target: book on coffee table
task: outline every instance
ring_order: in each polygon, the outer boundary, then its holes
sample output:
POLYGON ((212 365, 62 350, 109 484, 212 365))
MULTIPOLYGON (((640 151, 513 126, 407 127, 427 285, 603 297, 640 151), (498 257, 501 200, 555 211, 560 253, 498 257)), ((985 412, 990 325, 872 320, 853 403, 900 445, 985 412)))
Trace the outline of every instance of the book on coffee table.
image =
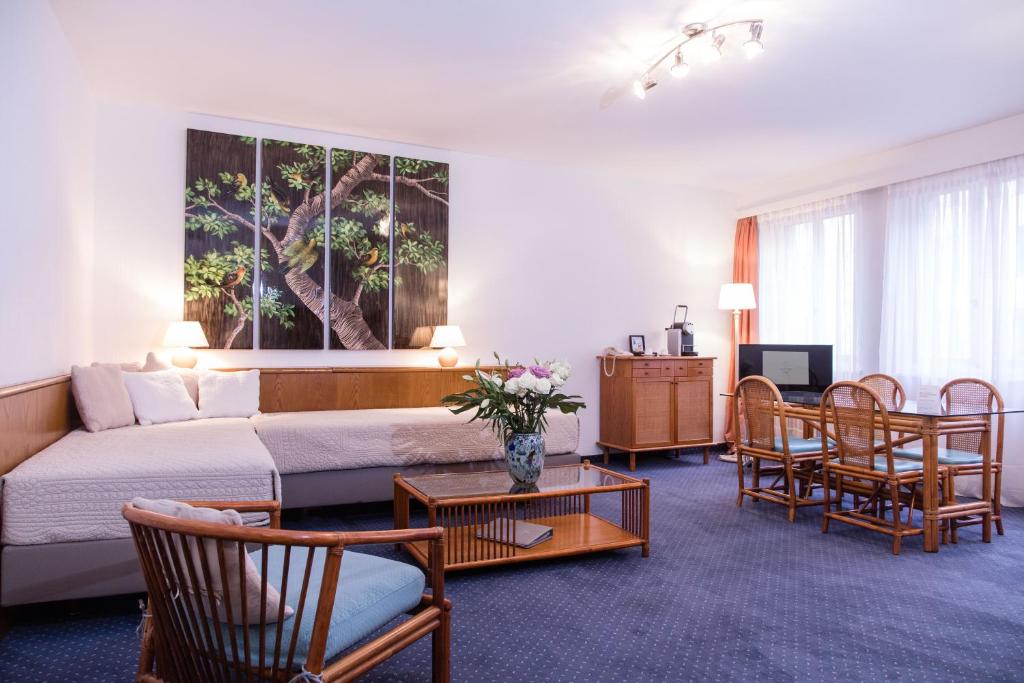
POLYGON ((476 533, 476 537, 485 540, 508 544, 515 538, 515 546, 523 548, 531 548, 552 538, 553 532, 552 527, 533 523, 521 520, 511 520, 507 518, 495 518, 493 522, 480 525, 476 533), (512 524, 515 525, 514 537, 512 531, 512 524))

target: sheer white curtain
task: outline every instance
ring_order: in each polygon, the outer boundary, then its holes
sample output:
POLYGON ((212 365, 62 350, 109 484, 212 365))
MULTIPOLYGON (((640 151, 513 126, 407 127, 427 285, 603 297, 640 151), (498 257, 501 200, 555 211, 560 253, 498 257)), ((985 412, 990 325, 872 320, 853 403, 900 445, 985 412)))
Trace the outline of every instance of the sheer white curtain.
MULTIPOLYGON (((901 379, 913 399, 920 384, 940 385, 956 377, 978 377, 994 383, 1010 408, 1024 406, 1024 157, 1013 158, 890 186, 887 205, 887 230, 880 346, 881 369, 901 379)), ((1024 436, 1024 415, 1007 417, 1004 461, 1003 501, 1012 505, 1024 505, 1024 458, 1020 445, 1024 436)))
POLYGON ((762 343, 829 344, 834 346, 834 373, 837 378, 859 376, 861 361, 858 354, 857 316, 854 281, 856 262, 855 243, 863 221, 862 201, 858 194, 759 215, 759 293, 758 312, 759 338, 762 343))

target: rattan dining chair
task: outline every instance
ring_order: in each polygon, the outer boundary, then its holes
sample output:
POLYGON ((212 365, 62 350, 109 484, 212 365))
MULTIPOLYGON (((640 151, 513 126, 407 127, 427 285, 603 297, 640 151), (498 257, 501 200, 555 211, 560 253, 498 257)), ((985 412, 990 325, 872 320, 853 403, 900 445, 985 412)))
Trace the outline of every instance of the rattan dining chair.
POLYGON ((898 411, 904 407, 906 400, 906 393, 900 382, 895 378, 889 375, 881 373, 875 373, 863 376, 859 382, 868 386, 876 392, 888 411, 898 411))
MULTIPOLYGON (((982 476, 982 498, 992 500, 992 520, 999 535, 1004 533, 1001 511, 1001 495, 1004 431, 1004 421, 1001 415, 995 416, 995 430, 992 429, 993 416, 984 415, 978 418, 987 423, 987 429, 983 431, 976 429, 950 433, 945 436, 946 444, 938 449, 938 463, 947 467, 950 476, 944 482, 944 495, 951 504, 955 499, 955 483, 957 476, 982 476), (989 475, 985 476, 987 459, 989 475)), ((959 378, 946 383, 940 390, 940 400, 946 412, 953 415, 1005 409, 1003 398, 995 386, 984 380, 973 378, 959 378)), ((981 524, 983 540, 987 542, 991 537, 990 525, 983 516, 971 516, 948 519, 948 527, 944 525, 944 537, 948 528, 949 539, 955 544, 958 540, 958 527, 981 524)), ((896 450, 900 457, 921 459, 922 451, 918 448, 896 450)))
POLYGON ((898 556, 903 537, 924 533, 922 528, 913 526, 913 511, 918 483, 923 479, 922 462, 894 457, 889 415, 883 398, 867 384, 851 381, 839 381, 829 386, 823 394, 820 404, 820 428, 823 436, 831 425, 836 443, 837 457, 824 460, 822 479, 836 488, 833 496, 830 485, 822 488, 825 496, 822 532, 828 533, 830 520, 834 520, 883 533, 892 536, 892 553, 898 556), (851 508, 844 508, 844 482, 848 479, 872 484, 872 492, 863 503, 856 500, 851 508), (901 493, 905 488, 910 494, 909 504, 904 505, 901 493), (901 518, 904 506, 907 510, 906 522, 901 518), (888 497, 889 507, 879 503, 888 497), (891 519, 884 518, 888 509, 891 519))
POLYGON ((737 441, 737 464, 739 488, 736 504, 741 507, 744 497, 748 496, 755 501, 764 500, 788 507, 788 521, 795 522, 797 508, 822 504, 822 500, 813 496, 814 476, 823 457, 822 440, 792 437, 786 428, 786 408, 778 388, 767 377, 749 376, 740 381, 736 387, 734 406, 734 424, 743 426, 737 441), (751 484, 747 486, 743 462, 748 457, 751 463, 751 484), (778 463, 773 467, 762 469, 762 460, 778 463), (767 486, 762 486, 761 481, 764 476, 774 477, 767 486))
POLYGON ((271 529, 183 519, 125 504, 122 513, 129 524, 149 593, 137 681, 179 683, 204 683, 210 681, 262 681, 315 683, 353 680, 417 640, 432 634, 433 682, 449 681, 451 603, 444 596, 443 567, 444 545, 442 528, 361 532, 335 532, 280 530, 280 507, 278 501, 189 503, 196 507, 270 513, 271 529), (431 593, 423 593, 424 578, 418 567, 346 550, 353 545, 422 542, 428 545, 431 593), (271 587, 280 594, 278 614, 266 614, 271 587), (247 568, 258 566, 258 587, 247 586, 247 568), (392 625, 404 611, 413 616, 392 625), (376 631, 376 638, 352 648, 376 631))

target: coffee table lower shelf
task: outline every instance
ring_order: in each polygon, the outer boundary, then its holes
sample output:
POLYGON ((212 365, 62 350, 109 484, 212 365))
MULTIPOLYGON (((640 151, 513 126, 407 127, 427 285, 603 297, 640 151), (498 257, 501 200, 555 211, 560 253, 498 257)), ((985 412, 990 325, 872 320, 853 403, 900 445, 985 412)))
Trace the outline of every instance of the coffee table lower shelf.
MULTIPOLYGON (((553 527, 552 538, 531 548, 522 548, 510 544, 484 540, 476 537, 477 524, 445 528, 445 571, 450 571, 591 553, 638 546, 643 547, 643 557, 648 555, 645 539, 628 531, 617 525, 591 513, 578 513, 548 517, 530 518, 530 522, 553 527)), ((402 544, 421 566, 427 569, 427 542, 402 544)))

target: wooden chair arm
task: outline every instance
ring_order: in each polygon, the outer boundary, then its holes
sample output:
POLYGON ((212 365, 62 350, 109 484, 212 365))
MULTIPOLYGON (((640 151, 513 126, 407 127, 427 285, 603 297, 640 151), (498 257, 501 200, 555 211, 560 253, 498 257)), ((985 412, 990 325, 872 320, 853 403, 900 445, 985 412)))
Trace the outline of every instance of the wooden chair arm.
POLYGON ((341 543, 346 546, 353 545, 380 544, 409 543, 421 541, 433 541, 442 539, 444 531, 442 527, 433 527, 431 528, 408 529, 356 532, 340 532, 338 536, 341 543))

